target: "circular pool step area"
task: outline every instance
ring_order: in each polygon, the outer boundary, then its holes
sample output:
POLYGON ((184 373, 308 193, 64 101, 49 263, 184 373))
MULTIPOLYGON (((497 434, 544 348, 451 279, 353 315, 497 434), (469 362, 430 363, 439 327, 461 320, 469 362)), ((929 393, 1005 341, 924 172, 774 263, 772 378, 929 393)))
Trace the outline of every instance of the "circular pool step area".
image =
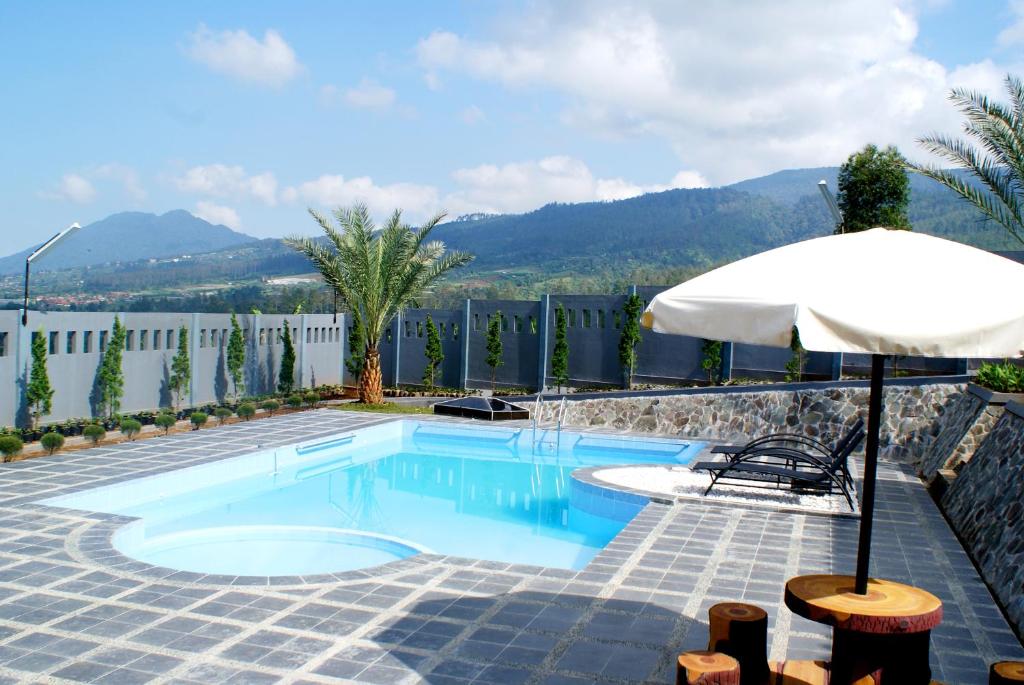
POLYGON ((360 531, 327 527, 259 525, 204 528, 146 536, 140 521, 120 529, 113 537, 113 547, 123 554, 152 565, 206 574, 235 575, 303 576, 340 572, 384 564, 431 551, 413 543, 388 536, 360 531))

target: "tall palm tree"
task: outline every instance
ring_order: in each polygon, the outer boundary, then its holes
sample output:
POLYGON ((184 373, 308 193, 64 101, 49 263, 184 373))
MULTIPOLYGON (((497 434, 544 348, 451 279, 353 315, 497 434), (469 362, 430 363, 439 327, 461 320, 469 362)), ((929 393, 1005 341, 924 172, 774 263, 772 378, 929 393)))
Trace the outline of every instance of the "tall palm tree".
POLYGON ((424 290, 448 272, 471 261, 472 256, 463 252, 446 250, 443 242, 427 240, 431 232, 444 217, 443 213, 435 216, 416 230, 401 221, 401 210, 396 210, 380 229, 376 228, 364 204, 347 209, 339 208, 334 213, 340 230, 325 216, 312 209, 310 213, 323 230, 328 240, 326 244, 309 238, 287 237, 286 243, 309 258, 325 280, 352 310, 358 309, 362 320, 365 349, 365 365, 359 381, 360 401, 375 405, 383 402, 379 342, 386 327, 398 312, 422 294, 424 290))
POLYGON ((938 134, 922 137, 917 141, 927 150, 970 172, 987 190, 966 182, 963 177, 932 165, 909 164, 908 168, 943 184, 979 208, 986 216, 1002 225, 1015 238, 1024 245, 1024 82, 1019 78, 1007 74, 1005 85, 1010 97, 1010 105, 994 102, 981 93, 964 89, 953 89, 948 97, 967 118, 962 128, 970 140, 961 140, 938 134))

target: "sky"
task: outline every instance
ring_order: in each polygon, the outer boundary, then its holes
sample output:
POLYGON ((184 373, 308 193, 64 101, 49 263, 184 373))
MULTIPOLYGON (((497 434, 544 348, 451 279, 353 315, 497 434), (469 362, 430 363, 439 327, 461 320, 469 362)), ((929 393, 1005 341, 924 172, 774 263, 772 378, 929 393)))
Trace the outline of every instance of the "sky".
POLYGON ((668 188, 718 186, 788 168, 836 165, 867 143, 896 144, 910 159, 927 160, 914 139, 936 131, 957 133, 962 119, 946 97, 951 87, 975 88, 1005 101, 1002 81, 1007 73, 1024 74, 1024 0, 752 0, 460 2, 34 2, 0 2, 1 254, 8 254, 44 240, 76 220, 84 225, 119 211, 163 212, 178 208, 260 238, 317 232, 306 208, 322 210, 364 202, 379 219, 399 207, 413 224, 443 210, 452 217, 477 212, 523 212, 553 202, 613 200, 668 188))

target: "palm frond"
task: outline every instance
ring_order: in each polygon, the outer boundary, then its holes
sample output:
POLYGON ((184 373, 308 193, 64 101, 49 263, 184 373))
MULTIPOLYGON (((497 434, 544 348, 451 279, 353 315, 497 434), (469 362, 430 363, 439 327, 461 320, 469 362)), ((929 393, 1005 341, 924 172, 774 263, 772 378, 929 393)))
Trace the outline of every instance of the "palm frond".
POLYGON ((1005 83, 1011 99, 1009 107, 991 100, 980 92, 960 88, 952 90, 949 97, 965 117, 963 130, 969 139, 961 140, 938 134, 923 137, 917 140, 924 149, 974 176, 985 189, 980 188, 948 170, 925 164, 907 164, 908 168, 945 186, 978 208, 987 218, 1000 224, 1019 242, 1024 244, 1024 82, 1008 74, 1005 83))

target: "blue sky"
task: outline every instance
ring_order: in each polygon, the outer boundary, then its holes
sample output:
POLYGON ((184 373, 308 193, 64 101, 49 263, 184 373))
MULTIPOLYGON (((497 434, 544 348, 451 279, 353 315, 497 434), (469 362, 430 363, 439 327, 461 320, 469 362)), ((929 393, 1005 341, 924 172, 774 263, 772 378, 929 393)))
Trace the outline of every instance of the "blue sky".
POLYGON ((0 126, 4 132, 1 236, 5 254, 38 242, 73 221, 87 223, 123 210, 162 212, 178 207, 259 237, 314 232, 305 210, 365 201, 378 217, 399 206, 413 222, 444 208, 451 213, 527 211, 548 202, 614 199, 672 187, 719 185, 785 168, 837 164, 866 142, 895 143, 910 157, 921 157, 912 140, 932 130, 956 131, 958 116, 943 98, 950 87, 964 84, 1000 95, 1000 79, 1008 72, 1020 73, 1024 46, 1024 3, 998 0, 708 3, 538 2, 526 3, 218 3, 0 3, 0 126))

